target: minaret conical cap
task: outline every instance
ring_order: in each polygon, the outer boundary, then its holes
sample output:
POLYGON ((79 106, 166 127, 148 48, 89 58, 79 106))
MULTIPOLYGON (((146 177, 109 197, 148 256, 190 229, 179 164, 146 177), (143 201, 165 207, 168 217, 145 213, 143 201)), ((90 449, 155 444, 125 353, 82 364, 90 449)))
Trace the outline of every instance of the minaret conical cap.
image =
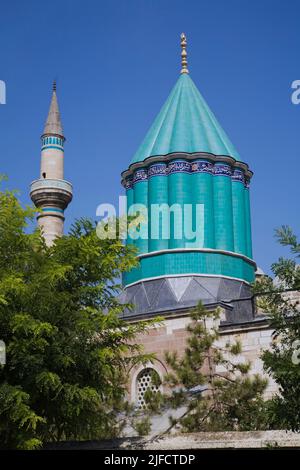
POLYGON ((56 92, 56 83, 54 80, 53 86, 52 97, 49 111, 47 119, 45 125, 43 135, 48 134, 55 134, 59 135, 63 137, 64 136, 59 109, 56 92))

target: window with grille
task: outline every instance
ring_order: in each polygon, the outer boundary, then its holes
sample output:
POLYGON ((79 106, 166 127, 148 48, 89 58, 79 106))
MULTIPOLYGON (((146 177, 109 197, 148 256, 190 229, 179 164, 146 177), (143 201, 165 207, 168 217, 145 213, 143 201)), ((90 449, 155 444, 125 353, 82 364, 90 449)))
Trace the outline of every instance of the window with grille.
POLYGON ((159 381, 160 382, 158 373, 154 369, 150 368, 146 368, 140 372, 137 378, 136 386, 137 388, 136 393, 137 401, 137 407, 142 410, 147 408, 147 405, 145 401, 145 394, 147 390, 151 390, 154 394, 160 391, 159 381))

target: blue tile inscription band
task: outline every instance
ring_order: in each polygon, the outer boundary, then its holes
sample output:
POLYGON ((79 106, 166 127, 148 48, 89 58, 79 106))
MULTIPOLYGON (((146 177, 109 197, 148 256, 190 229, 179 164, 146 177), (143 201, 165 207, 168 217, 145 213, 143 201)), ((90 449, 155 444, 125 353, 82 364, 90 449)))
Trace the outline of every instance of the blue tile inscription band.
POLYGON ((148 180, 150 178, 157 176, 166 176, 177 173, 186 173, 190 174, 201 173, 205 173, 217 176, 223 176, 230 177, 235 182, 240 182, 247 188, 249 189, 250 179, 245 177, 244 171, 238 168, 234 168, 228 164, 218 162, 214 163, 204 160, 197 160, 190 162, 183 160, 177 160, 167 163, 160 162, 151 165, 147 168, 143 168, 136 171, 133 176, 128 176, 123 183, 125 189, 131 189, 136 183, 148 180))

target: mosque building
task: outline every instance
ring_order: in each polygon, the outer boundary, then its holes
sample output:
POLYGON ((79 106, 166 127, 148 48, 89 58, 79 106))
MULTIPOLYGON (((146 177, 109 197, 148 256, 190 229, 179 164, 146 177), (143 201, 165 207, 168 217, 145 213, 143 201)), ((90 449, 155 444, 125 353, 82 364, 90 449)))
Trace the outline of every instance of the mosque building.
MULTIPOLYGON (((243 351, 240 360, 251 360, 254 373, 263 373, 260 351, 270 345, 272 331, 265 316, 256 312, 249 285, 254 281, 257 267, 252 254, 250 199, 250 184, 253 174, 248 165, 243 161, 189 75, 187 60, 187 38, 181 34, 181 73, 174 87, 128 167, 122 174, 122 183, 126 191, 129 216, 132 207, 147 208, 146 217, 140 219, 137 237, 129 232, 128 242, 134 244, 138 251, 139 266, 124 274, 124 289, 119 301, 133 304, 133 309, 124 311, 124 318, 128 321, 138 321, 159 316, 164 318, 163 324, 151 329, 148 335, 139 336, 139 340, 144 346, 146 352, 156 353, 156 359, 153 363, 130 370, 130 399, 140 407, 144 405, 144 390, 149 385, 154 370, 161 378, 167 371, 164 353, 168 351, 183 352, 187 335, 186 327, 189 322, 189 311, 201 301, 209 309, 220 307, 222 313, 219 326, 222 344, 234 338, 241 340, 243 351), (178 234, 179 225, 183 230, 178 234)), ((64 211, 72 199, 72 185, 64 179, 64 138, 54 83, 50 109, 42 137, 41 168, 40 178, 32 183, 30 195, 35 205, 42 209, 37 218, 48 244, 63 233, 64 211)), ((268 391, 272 392, 274 384, 270 382, 268 391)))

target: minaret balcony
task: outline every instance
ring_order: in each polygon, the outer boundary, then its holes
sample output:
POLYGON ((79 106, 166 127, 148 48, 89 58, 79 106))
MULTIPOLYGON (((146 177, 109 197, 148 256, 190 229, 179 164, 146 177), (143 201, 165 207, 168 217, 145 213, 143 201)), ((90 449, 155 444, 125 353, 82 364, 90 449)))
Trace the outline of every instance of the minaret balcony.
POLYGON ((51 205, 53 204, 63 209, 65 209, 71 201, 73 196, 73 188, 71 183, 65 180, 59 179, 54 179, 40 178, 42 179, 35 180, 31 183, 30 192, 30 196, 36 207, 41 207, 45 205, 51 205))

